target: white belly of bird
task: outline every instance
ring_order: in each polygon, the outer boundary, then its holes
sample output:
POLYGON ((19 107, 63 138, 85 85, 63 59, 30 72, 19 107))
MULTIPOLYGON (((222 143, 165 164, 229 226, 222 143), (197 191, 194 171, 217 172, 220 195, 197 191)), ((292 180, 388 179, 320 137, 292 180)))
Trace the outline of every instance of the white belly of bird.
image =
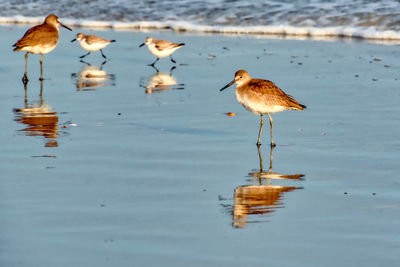
POLYGON ((166 57, 170 55, 180 47, 176 47, 163 50, 159 50, 153 45, 148 45, 148 48, 151 53, 157 57, 161 58, 166 57))
POLYGON ((26 51, 35 54, 46 54, 52 51, 56 46, 43 45, 40 45, 36 46, 27 46, 21 49, 21 51, 26 51))
POLYGON ((270 113, 270 114, 283 111, 287 109, 283 106, 279 105, 266 105, 266 104, 262 102, 248 101, 249 100, 244 97, 239 96, 241 95, 236 94, 237 99, 239 103, 243 105, 247 110, 255 114, 261 115, 264 114, 270 113))
POLYGON ((101 42, 90 44, 90 45, 85 42, 87 41, 82 40, 80 41, 79 41, 82 48, 89 51, 96 51, 102 49, 108 45, 108 43, 99 43, 101 42))

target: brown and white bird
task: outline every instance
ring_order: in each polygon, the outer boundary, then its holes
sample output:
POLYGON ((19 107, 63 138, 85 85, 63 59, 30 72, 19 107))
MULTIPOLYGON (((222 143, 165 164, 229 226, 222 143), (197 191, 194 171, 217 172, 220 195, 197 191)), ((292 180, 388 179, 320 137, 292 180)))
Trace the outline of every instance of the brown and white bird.
POLYGON ((235 83, 236 85, 236 97, 239 103, 243 105, 248 111, 261 116, 261 120, 257 145, 261 145, 260 140, 264 121, 263 120, 263 115, 267 114, 270 121, 271 133, 271 146, 275 146, 273 139, 273 121, 270 114, 286 110, 295 110, 302 111, 307 107, 299 103, 291 96, 284 92, 272 82, 268 80, 258 79, 252 79, 248 72, 244 70, 240 70, 235 73, 234 80, 222 88, 221 91, 235 83))
POLYGON ((102 50, 104 48, 112 42, 115 42, 115 40, 111 40, 105 39, 95 35, 86 35, 82 33, 78 33, 75 39, 71 40, 71 42, 78 40, 82 48, 90 52, 82 56, 79 58, 83 58, 90 54, 93 51, 101 50, 100 51, 103 58, 107 59, 102 50))
POLYGON ((24 83, 28 81, 27 72, 27 67, 28 53, 37 54, 41 54, 40 64, 40 68, 41 72, 40 80, 43 80, 43 70, 42 66, 43 60, 43 55, 48 53, 52 51, 56 46, 59 38, 59 31, 58 27, 61 26, 67 29, 72 31, 70 28, 62 24, 57 16, 53 14, 49 14, 45 19, 44 23, 33 27, 28 30, 21 39, 20 39, 12 46, 14 47, 13 51, 26 51, 25 58, 25 71, 23 79, 24 83))
POLYGON ((158 58, 151 64, 148 65, 153 66, 160 58, 164 58, 165 57, 170 56, 171 61, 176 64, 176 62, 172 57, 172 53, 174 52, 181 47, 185 45, 184 43, 175 43, 168 41, 164 40, 160 40, 154 39, 150 37, 146 37, 144 44, 143 42, 139 47, 146 45, 151 53, 158 58))

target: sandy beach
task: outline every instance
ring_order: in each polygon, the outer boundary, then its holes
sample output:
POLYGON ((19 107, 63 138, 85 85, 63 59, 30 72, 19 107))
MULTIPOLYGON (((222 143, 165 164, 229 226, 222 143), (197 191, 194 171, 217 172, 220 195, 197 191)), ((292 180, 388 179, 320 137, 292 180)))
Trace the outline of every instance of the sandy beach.
POLYGON ((325 41, 308 39, 301 40, 245 35, 221 35, 152 31, 146 32, 76 29, 71 32, 61 29, 59 43, 55 50, 44 56, 44 80, 41 91, 38 55, 30 55, 28 69, 29 82, 25 91, 21 78, 24 72, 24 53, 13 53, 11 46, 30 26, 0 26, 1 71, 0 110, 1 175, 0 198, 0 265, 5 266, 354 266, 395 266, 398 262, 400 208, 399 183, 400 50, 398 46, 347 39, 325 41), (302 112, 290 111, 274 114, 274 136, 277 146, 273 151, 272 165, 270 170, 269 124, 265 124, 261 147, 262 169, 256 144, 260 117, 250 113, 235 100, 234 86, 219 93, 220 88, 232 80, 237 69, 245 69, 255 78, 269 79, 309 108, 302 112), (173 55, 178 66, 170 73, 173 64, 167 57, 156 64, 159 72, 146 65, 156 60, 145 47, 138 48, 147 36, 187 44, 173 55), (104 65, 100 52, 94 52, 81 63, 78 57, 86 53, 77 43, 69 43, 79 31, 117 40, 103 50, 109 59, 104 65))

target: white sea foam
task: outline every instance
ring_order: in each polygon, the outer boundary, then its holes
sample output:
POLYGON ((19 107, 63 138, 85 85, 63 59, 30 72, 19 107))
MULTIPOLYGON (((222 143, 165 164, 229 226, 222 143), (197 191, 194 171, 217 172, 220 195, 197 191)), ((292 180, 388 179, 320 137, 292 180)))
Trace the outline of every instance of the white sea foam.
MULTIPOLYGON (((184 21, 172 21, 168 22, 148 21, 129 22, 111 21, 82 20, 76 19, 63 19, 62 21, 65 25, 86 28, 112 28, 118 30, 170 29, 179 32, 183 31, 205 33, 236 34, 276 35, 293 36, 318 37, 347 37, 367 39, 386 40, 400 40, 400 32, 391 30, 380 31, 373 27, 320 27, 300 27, 287 25, 253 26, 215 26, 199 25, 184 21)), ((43 17, 31 17, 16 16, 12 17, 0 17, 0 24, 39 24, 43 22, 43 17)))
POLYGON ((350 37, 380 40, 400 40, 400 6, 396 0, 356 0, 352 1, 342 0, 303 0, 291 1, 269 0, 207 0, 203 1, 191 0, 182 0, 178 1, 170 0, 159 1, 125 0, 90 0, 83 9, 81 0, 59 0, 9 1, 4 2, 0 1, 0 23, 39 24, 47 14, 52 13, 60 15, 62 21, 65 25, 89 28, 109 28, 124 30, 170 29, 176 31, 191 31, 203 33, 275 35, 298 37, 350 37))

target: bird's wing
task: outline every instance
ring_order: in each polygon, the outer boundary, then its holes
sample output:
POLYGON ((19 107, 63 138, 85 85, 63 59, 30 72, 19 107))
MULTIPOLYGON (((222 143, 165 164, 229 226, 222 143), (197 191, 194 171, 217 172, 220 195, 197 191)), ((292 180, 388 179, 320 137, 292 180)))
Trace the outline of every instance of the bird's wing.
POLYGON ((104 39, 95 35, 87 35, 86 38, 86 43, 90 45, 96 43, 109 43, 110 41, 106 39, 104 39))
POLYGON ((21 48, 32 45, 32 40, 34 39, 36 43, 53 45, 58 42, 58 38, 54 38, 54 32, 56 32, 58 36, 58 31, 52 27, 51 27, 47 25, 38 25, 31 28, 25 33, 23 37, 16 42, 13 46, 21 48))
POLYGON ((293 109, 299 110, 303 110, 304 106, 299 103, 290 95, 284 92, 277 86, 271 81, 267 80, 257 79, 252 79, 248 85, 251 89, 258 97, 263 98, 267 102, 271 104, 281 105, 284 104, 288 106, 293 109))
POLYGON ((155 40, 155 47, 160 50, 170 49, 181 46, 181 44, 178 44, 171 42, 163 40, 155 40))

